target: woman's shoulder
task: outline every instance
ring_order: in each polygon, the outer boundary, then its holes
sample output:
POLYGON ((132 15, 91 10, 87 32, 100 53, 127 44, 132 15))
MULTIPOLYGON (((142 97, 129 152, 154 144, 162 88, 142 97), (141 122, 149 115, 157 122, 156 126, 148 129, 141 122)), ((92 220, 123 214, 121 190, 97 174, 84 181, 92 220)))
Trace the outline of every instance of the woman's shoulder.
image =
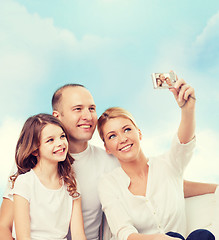
POLYGON ((114 189, 116 191, 115 189, 119 189, 121 187, 127 186, 130 184, 130 180, 126 174, 121 167, 118 167, 116 168, 110 172, 105 174, 100 178, 99 185, 99 190, 105 191, 110 189, 114 189))

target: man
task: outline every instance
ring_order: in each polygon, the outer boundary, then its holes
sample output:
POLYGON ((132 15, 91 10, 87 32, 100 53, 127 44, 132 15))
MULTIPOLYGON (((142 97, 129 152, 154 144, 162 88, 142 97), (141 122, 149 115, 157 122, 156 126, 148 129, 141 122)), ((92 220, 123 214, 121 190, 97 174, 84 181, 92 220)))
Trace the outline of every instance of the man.
MULTIPOLYGON (((61 120, 68 132, 69 136, 69 148, 72 155, 75 159, 73 166, 79 183, 82 197, 82 208, 84 220, 85 232, 88 240, 94 240, 99 239, 99 228, 102 218, 102 212, 97 190, 98 181, 101 175, 109 171, 118 166, 117 160, 111 156, 106 154, 106 152, 100 148, 88 144, 88 141, 91 139, 95 129, 97 121, 96 106, 92 96, 88 90, 84 86, 77 84, 70 84, 62 87, 55 92, 52 99, 53 111, 53 115, 61 120)), ((11 234, 13 218, 13 204, 6 191, 2 204, 0 214, 0 240, 12 240, 11 234)), ((185 197, 188 197, 202 194, 215 192, 217 184, 204 184, 185 181, 185 197)))
POLYGON ((73 166, 75 170, 78 182, 79 182, 82 200, 82 208, 84 221, 85 231, 88 240, 99 239, 99 229, 102 217, 102 212, 97 190, 98 181, 100 176, 116 167, 119 164, 115 158, 109 155, 102 149, 88 144, 88 140, 91 139, 97 124, 97 120, 96 107, 92 96, 89 91, 80 85, 67 85, 56 91, 56 92, 53 96, 52 102, 53 108, 53 115, 59 119, 65 126, 69 136, 69 149, 73 158, 75 159, 73 166))

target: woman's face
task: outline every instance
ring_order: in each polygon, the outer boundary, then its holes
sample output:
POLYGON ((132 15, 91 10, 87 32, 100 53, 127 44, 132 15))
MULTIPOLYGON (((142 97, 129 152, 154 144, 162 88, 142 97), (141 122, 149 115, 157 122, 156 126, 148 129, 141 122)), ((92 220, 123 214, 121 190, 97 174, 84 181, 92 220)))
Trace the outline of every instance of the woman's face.
POLYGON ((162 74, 160 74, 160 77, 159 77, 162 83, 163 82, 165 81, 165 76, 162 74))
POLYGON ((107 121, 103 127, 103 130, 104 142, 107 153, 112 154, 120 161, 125 162, 129 162, 137 159, 140 152, 141 151, 140 146, 140 141, 142 137, 140 130, 135 127, 130 119, 120 117, 116 118, 113 118, 107 121))

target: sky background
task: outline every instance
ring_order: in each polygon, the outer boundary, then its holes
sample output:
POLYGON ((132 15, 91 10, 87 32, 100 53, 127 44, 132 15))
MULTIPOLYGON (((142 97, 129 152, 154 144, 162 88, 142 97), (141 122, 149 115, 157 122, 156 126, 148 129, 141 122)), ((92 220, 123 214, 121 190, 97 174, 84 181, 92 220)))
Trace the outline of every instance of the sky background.
MULTIPOLYGON (((219 86, 219 5, 218 0, 199 1, 153 0, 40 0, 0 0, 0 76, 1 88, 0 101, 1 107, 0 130, 0 197, 2 197, 9 173, 14 161, 14 151, 17 139, 24 122, 29 116, 40 112, 52 113, 51 100, 54 90, 67 83, 77 83, 84 84, 92 93, 97 106, 98 117, 107 108, 113 106, 124 107, 134 115, 143 134, 142 146, 147 155, 156 155, 169 149, 172 137, 177 130, 180 118, 180 111, 171 93, 167 90, 154 90, 151 78, 151 72, 167 72, 172 69, 177 73, 179 78, 183 78, 195 89, 197 101, 196 115, 197 121, 197 145, 194 156, 185 173, 186 179, 208 182, 219 182, 219 96, 218 92, 219 86)), ((96 133, 95 134, 92 143, 103 146, 96 133)))

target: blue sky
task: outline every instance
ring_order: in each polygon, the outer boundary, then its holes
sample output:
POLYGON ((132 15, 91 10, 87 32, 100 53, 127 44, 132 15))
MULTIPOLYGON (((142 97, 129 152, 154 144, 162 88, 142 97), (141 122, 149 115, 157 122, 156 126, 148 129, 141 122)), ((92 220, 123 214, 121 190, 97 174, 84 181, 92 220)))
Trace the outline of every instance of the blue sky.
MULTIPOLYGON (((218 78, 219 56, 219 5, 217 0, 205 1, 193 1, 157 0, 153 1, 139 0, 7 0, 0 0, 0 74, 1 88, 0 151, 0 196, 5 186, 7 177, 13 162, 14 149, 18 135, 25 120, 31 115, 41 112, 51 113, 51 98, 54 91, 63 84, 70 83, 80 83, 85 85, 92 93, 96 102, 98 115, 111 106, 121 106, 132 112, 143 132, 144 138, 142 144, 148 155, 157 154, 167 149, 170 143, 172 135, 176 132, 179 121, 180 112, 170 92, 166 90, 154 90, 152 85, 151 72, 166 72, 172 69, 195 88, 197 100, 197 148, 193 159, 186 173, 186 177, 194 180, 219 182, 219 152, 218 148, 219 136, 218 122, 219 118, 219 83, 218 78)), ((94 144, 101 144, 96 134, 93 140, 94 144)))

